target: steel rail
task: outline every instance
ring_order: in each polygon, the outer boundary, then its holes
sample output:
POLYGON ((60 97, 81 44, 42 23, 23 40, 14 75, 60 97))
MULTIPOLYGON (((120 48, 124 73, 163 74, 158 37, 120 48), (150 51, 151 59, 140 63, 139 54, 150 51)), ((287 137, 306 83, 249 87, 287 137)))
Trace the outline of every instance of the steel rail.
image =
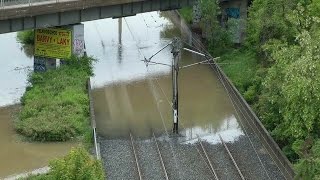
POLYGON ((154 140, 155 140, 156 148, 157 146, 157 151, 159 156, 163 171, 164 171, 165 177, 166 180, 169 180, 166 168, 163 160, 162 155, 160 151, 160 149, 156 138, 154 132, 152 132, 154 140))
POLYGON ((195 146, 197 150, 197 151, 199 154, 203 162, 205 162, 205 164, 206 164, 208 169, 209 169, 213 176, 215 176, 211 169, 209 164, 205 158, 201 153, 200 149, 196 146, 195 146))
POLYGON ((130 134, 131 143, 134 155, 135 160, 138 173, 139 177, 139 180, 142 180, 142 175, 140 170, 140 166, 138 160, 137 154, 135 149, 133 137, 131 133, 130 134))
POLYGON ((245 179, 241 171, 236 162, 227 146, 222 138, 220 134, 219 133, 219 137, 228 154, 232 161, 238 172, 240 177, 241 177, 242 180, 246 180, 245 179))
POLYGON ((203 145, 201 141, 201 140, 197 134, 198 138, 198 140, 202 150, 203 151, 208 162, 210 167, 210 169, 214 176, 216 180, 220 180, 219 179, 215 170, 213 167, 213 166, 210 159, 207 154, 206 150, 203 145))

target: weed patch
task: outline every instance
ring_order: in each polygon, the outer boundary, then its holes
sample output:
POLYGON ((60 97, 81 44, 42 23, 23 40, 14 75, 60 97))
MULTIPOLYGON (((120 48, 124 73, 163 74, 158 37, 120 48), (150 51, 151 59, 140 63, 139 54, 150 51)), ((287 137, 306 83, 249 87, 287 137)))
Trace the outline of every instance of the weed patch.
POLYGON ((29 77, 29 86, 21 99, 22 107, 18 120, 15 123, 16 130, 23 135, 32 140, 39 141, 66 141, 77 137, 81 137, 89 131, 90 131, 89 118, 89 101, 86 86, 87 80, 92 74, 92 66, 93 58, 86 57, 80 58, 72 57, 67 63, 56 70, 51 70, 44 73, 31 73, 29 77))

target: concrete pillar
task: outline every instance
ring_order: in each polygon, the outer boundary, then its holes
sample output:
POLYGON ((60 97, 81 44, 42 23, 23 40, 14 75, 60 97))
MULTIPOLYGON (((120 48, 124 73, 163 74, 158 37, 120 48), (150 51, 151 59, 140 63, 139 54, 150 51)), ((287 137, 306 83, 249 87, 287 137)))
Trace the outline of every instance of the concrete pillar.
POLYGON ((73 43, 72 44, 73 54, 80 57, 84 55, 85 49, 84 32, 84 24, 76 24, 71 26, 72 34, 72 39, 73 43))
POLYGON ((193 6, 193 25, 192 23, 193 28, 199 28, 199 24, 201 20, 201 11, 200 0, 195 0, 195 2, 193 6))

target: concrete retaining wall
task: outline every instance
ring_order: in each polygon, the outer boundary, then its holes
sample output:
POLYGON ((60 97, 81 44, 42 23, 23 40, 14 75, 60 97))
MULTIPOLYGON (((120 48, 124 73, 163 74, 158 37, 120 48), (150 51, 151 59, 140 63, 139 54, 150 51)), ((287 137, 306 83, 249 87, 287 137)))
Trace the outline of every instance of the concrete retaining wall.
POLYGON ((210 65, 216 72, 217 76, 221 75, 221 81, 225 86, 229 95, 230 95, 232 100, 235 102, 235 106, 237 106, 236 110, 239 112, 239 116, 241 116, 242 122, 246 124, 250 128, 252 129, 259 138, 265 148, 271 156, 287 179, 294 179, 295 173, 290 162, 270 135, 254 112, 253 112, 251 108, 247 103, 242 96, 222 70, 218 65, 210 65))
POLYGON ((96 124, 95 118, 94 107, 93 98, 92 96, 91 81, 89 77, 87 84, 89 98, 90 104, 90 115, 92 131, 93 133, 94 147, 96 158, 100 160, 101 158, 100 150, 100 146, 97 139, 96 124))

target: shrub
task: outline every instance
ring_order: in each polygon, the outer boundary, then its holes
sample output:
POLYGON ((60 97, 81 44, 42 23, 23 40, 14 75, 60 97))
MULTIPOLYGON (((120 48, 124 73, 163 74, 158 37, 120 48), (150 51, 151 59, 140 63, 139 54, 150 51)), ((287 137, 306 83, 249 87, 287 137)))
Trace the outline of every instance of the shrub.
POLYGON ((18 132, 32 140, 41 141, 65 141, 73 138, 82 136, 89 131, 89 101, 87 93, 86 85, 88 77, 92 74, 91 66, 92 58, 82 57, 84 58, 77 58, 73 57, 68 63, 56 70, 51 70, 44 73, 32 73, 29 78, 30 86, 23 96, 21 100, 23 106, 15 125, 18 132))
POLYGON ((25 180, 104 180, 105 178, 104 171, 101 162, 93 158, 85 149, 80 147, 81 148, 76 148, 71 150, 69 154, 63 158, 54 160, 51 161, 49 166, 51 171, 47 174, 41 175, 36 175, 25 178, 25 180))
POLYGON ((21 31, 17 33, 17 41, 22 44, 27 45, 34 45, 34 30, 28 30, 24 31, 21 31))
POLYGON ((181 9, 180 8, 179 12, 184 19, 187 23, 191 24, 193 20, 193 14, 192 10, 193 11, 191 7, 185 7, 181 9))
POLYGON ((104 173, 102 165, 100 161, 96 160, 91 156, 88 153, 84 148, 78 148, 76 149, 72 149, 70 153, 62 159, 58 159, 51 162, 50 161, 50 166, 51 170, 49 174, 53 179, 74 180, 103 180, 104 178, 104 173))

